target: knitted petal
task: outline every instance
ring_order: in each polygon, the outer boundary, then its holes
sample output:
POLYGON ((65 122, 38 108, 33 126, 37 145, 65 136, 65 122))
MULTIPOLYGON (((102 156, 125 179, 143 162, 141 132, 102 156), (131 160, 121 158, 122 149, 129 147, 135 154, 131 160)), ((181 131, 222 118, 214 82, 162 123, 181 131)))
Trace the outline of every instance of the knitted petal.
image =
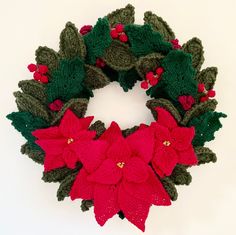
POLYGON ((83 131, 79 131, 78 134, 79 137, 77 138, 81 141, 90 140, 94 139, 94 138, 96 135, 96 131, 95 131, 81 130, 83 131))
POLYGON ((189 128, 185 127, 177 127, 172 130, 171 135, 173 140, 172 147, 180 151, 188 149, 192 142, 195 132, 194 128, 192 127, 189 128))
POLYGON ((141 159, 147 163, 149 163, 151 159, 153 154, 154 138, 154 133, 152 129, 148 128, 143 128, 143 130, 142 127, 139 130, 127 137, 127 140, 132 150, 132 153, 136 155, 141 158, 141 159))
POLYGON ((145 229, 145 222, 147 218, 151 204, 136 198, 132 195, 126 192, 122 186, 122 184, 119 189, 118 197, 118 201, 120 206, 121 211, 122 211, 127 219, 141 230, 144 231, 145 229))
POLYGON ((74 169, 76 167, 76 163, 79 161, 79 157, 73 150, 73 149, 68 146, 68 147, 65 148, 63 154, 63 158, 68 168, 70 168, 74 169))
POLYGON ((120 210, 118 203, 117 196, 118 198, 118 191, 116 186, 110 185, 106 185, 98 184, 95 186, 94 195, 94 209, 95 217, 99 225, 103 226, 108 219, 109 219, 119 212, 120 210))
POLYGON ((94 185, 86 179, 88 175, 84 169, 81 169, 78 174, 72 186, 70 193, 71 200, 76 200, 74 199, 80 198, 86 200, 92 200, 94 197, 94 185))
POLYGON ((35 143, 41 147, 44 151, 46 154, 50 154, 55 155, 62 154, 67 144, 65 139, 43 139, 41 140, 36 140, 35 143))
POLYGON ((63 160, 61 155, 57 155, 49 154, 46 153, 44 160, 44 171, 46 172, 50 171, 54 169, 60 168, 65 166, 65 164, 64 160, 63 160))
POLYGON ((88 176, 88 179, 89 181, 103 184, 117 184, 121 178, 122 176, 122 169, 121 169, 117 166, 115 162, 110 159, 106 159, 101 165, 95 172, 88 176))
POLYGON ((170 129, 172 129, 176 127, 177 125, 176 121, 173 117, 168 111, 163 108, 159 107, 158 106, 155 110, 157 111, 157 123, 166 127, 170 129))
POLYGON ((139 158, 135 157, 132 157, 127 163, 124 168, 124 176, 126 180, 130 182, 141 183, 146 181, 149 175, 149 166, 143 161, 139 158))
POLYGON ((172 172, 174 168, 178 162, 178 157, 175 150, 169 146, 167 147, 157 148, 156 150, 156 154, 153 159, 152 164, 156 172, 160 177, 169 176, 172 172))
POLYGON ((154 130, 155 134, 155 147, 163 147, 163 142, 166 141, 171 141, 172 137, 171 139, 171 134, 168 128, 164 126, 162 126, 157 123, 152 123, 151 126, 154 130))
POLYGON ((57 127, 51 127, 43 129, 38 129, 32 132, 32 135, 39 139, 53 139, 60 138, 61 134, 60 135, 59 128, 57 127))
POLYGON ((198 159, 192 146, 191 145, 188 149, 180 152, 178 152, 178 162, 179 164, 188 165, 196 165, 198 163, 198 159))

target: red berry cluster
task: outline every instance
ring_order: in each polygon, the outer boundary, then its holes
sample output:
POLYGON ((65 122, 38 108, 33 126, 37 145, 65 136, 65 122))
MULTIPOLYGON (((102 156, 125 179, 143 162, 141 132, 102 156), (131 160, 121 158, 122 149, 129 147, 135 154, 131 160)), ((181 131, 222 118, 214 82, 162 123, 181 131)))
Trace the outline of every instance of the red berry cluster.
POLYGON ((57 99, 55 100, 47 106, 51 109, 50 110, 57 112, 61 110, 64 104, 60 99, 57 99))
POLYGON ((180 44, 179 45, 179 40, 178 39, 175 39, 171 40, 171 43, 174 49, 181 49, 182 48, 180 44))
POLYGON ((154 86, 158 83, 160 79, 162 74, 164 71, 163 67, 159 67, 154 71, 156 72, 151 71, 146 74, 146 78, 144 82, 143 80, 141 83, 141 88, 144 89, 148 89, 149 87, 149 85, 154 86))
POLYGON ((106 64, 104 60, 100 58, 97 58, 96 61, 96 67, 102 68, 105 67, 106 64))
POLYGON ((113 28, 111 29, 110 34, 113 40, 114 39, 118 39, 122 42, 126 43, 128 41, 128 37, 124 31, 124 25, 122 24, 118 24, 113 28))
POLYGON ((198 91, 199 93, 203 93, 203 95, 200 99, 200 102, 204 102, 208 100, 210 99, 208 98, 212 98, 215 97, 216 93, 213 89, 209 90, 206 90, 205 85, 203 83, 199 83, 201 84, 198 84, 198 91))
POLYGON ((91 31, 92 31, 93 27, 92 25, 83 25, 85 26, 81 27, 80 32, 80 34, 85 35, 91 31))
POLYGON ((38 81, 42 83, 48 83, 48 76, 46 75, 48 71, 48 67, 45 65, 39 65, 33 64, 29 64, 27 67, 29 71, 34 73, 33 76, 34 80, 38 81))

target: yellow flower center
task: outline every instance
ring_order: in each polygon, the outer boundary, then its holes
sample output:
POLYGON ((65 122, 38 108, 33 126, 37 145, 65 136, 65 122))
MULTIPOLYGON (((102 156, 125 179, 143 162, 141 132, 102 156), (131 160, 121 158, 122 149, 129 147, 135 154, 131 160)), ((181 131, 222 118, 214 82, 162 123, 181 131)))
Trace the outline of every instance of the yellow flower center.
POLYGON ((119 168, 123 168, 125 164, 124 162, 118 162, 117 165, 119 168))
POLYGON ((68 138, 67 140, 67 144, 70 144, 74 142, 74 139, 72 138, 68 138))
POLYGON ((170 147, 171 142, 167 140, 166 139, 163 143, 163 145, 168 147, 169 145, 170 147))

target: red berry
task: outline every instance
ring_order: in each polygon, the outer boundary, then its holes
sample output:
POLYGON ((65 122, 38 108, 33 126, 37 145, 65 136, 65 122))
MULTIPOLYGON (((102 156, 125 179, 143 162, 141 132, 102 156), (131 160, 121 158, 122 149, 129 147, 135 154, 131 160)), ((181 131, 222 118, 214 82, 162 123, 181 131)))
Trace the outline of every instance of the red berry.
POLYGON ((214 90, 213 90, 209 90, 207 94, 209 98, 210 97, 212 98, 215 97, 216 93, 214 90))
POLYGON ((122 33, 124 30, 124 25, 122 24, 117 24, 115 27, 117 32, 120 33, 122 33))
POLYGON ((164 71, 163 67, 159 67, 156 69, 156 73, 159 75, 161 75, 164 71))
POLYGON ((35 80, 39 81, 41 79, 42 75, 38 72, 36 72, 38 71, 34 72, 33 76, 35 80))
POLYGON ((106 67, 105 66, 106 64, 105 63, 101 58, 97 58, 96 61, 96 66, 100 68, 106 67))
POLYGON ((64 104, 63 103, 60 99, 57 99, 55 100, 47 106, 53 111, 60 111, 64 104))
POLYGON ((200 99, 200 102, 204 102, 208 100, 209 99, 208 95, 204 95, 206 96, 202 96, 200 99))
POLYGON ((119 36, 119 40, 122 42, 126 43, 128 40, 128 36, 124 33, 123 33, 119 36))
POLYGON ((149 82, 151 86, 155 86, 158 82, 158 79, 156 78, 154 78, 149 81, 149 82))
POLYGON ((42 74, 46 74, 48 71, 48 67, 45 65, 38 65, 38 71, 42 74))
POLYGON ((155 77, 154 78, 154 73, 151 71, 147 73, 145 77, 146 77, 147 81, 148 79, 149 81, 154 79, 155 77))
POLYGON ((141 88, 144 89, 148 89, 148 82, 146 81, 142 81, 141 84, 141 88))
POLYGON ((93 29, 92 25, 83 25, 85 26, 81 27, 80 32, 80 34, 84 35, 88 33, 93 29))
POLYGON ((41 80, 40 78, 40 82, 44 83, 48 83, 48 77, 46 75, 42 75, 41 80))
POLYGON ((202 93, 203 92, 205 91, 205 85, 203 83, 199 83, 201 84, 198 84, 198 92, 202 93))
POLYGON ((31 63, 31 65, 30 63, 27 67, 30 72, 35 72, 37 70, 37 66, 36 65, 31 63))
POLYGON ((115 28, 111 29, 111 30, 110 34, 113 39, 119 38, 118 37, 119 35, 115 28))

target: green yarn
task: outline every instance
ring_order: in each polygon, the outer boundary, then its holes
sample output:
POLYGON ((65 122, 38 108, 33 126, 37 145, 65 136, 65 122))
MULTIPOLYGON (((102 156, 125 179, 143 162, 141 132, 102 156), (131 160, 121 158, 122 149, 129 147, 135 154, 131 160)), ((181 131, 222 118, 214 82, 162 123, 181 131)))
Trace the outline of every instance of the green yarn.
POLYGON ((170 41, 176 38, 174 33, 168 24, 160 17, 154 14, 150 11, 147 12, 145 12, 144 16, 144 20, 145 24, 147 24, 151 25, 152 29, 155 31, 159 32, 163 37, 166 41, 170 41))
POLYGON ((212 140, 216 137, 214 135, 216 131, 218 131, 222 126, 221 121, 220 123, 220 118, 224 118, 228 116, 224 114, 225 113, 208 111, 208 112, 205 113, 195 118, 194 118, 189 122, 188 126, 194 126, 195 128, 195 136, 192 143, 193 143, 194 146, 202 146, 207 142, 212 140))
POLYGON ((85 75, 84 64, 82 60, 78 57, 76 57, 76 58, 68 60, 65 59, 60 61, 59 67, 55 70, 54 70, 52 74, 52 78, 49 83, 48 83, 46 88, 47 90, 47 95, 48 103, 52 102, 56 99, 60 99, 64 101, 68 101, 72 98, 80 97, 81 98, 88 98, 93 95, 92 94, 90 90, 84 86, 84 79, 85 75))
POLYGON ((110 34, 110 28, 108 20, 105 18, 98 20, 92 31, 85 35, 84 37, 85 45, 86 43, 87 53, 86 62, 89 64, 95 64, 97 58, 99 58, 103 56, 105 49, 109 47, 112 41, 110 34))
POLYGON ((174 169, 170 177, 169 177, 172 181, 174 184, 179 185, 189 185, 191 183, 192 179, 192 178, 189 172, 187 171, 185 166, 181 165, 177 165, 174 169))
POLYGON ((213 163, 217 161, 217 159, 216 155, 213 151, 206 147, 203 147, 199 146, 194 148, 198 159, 198 165, 205 164, 210 162, 214 162, 213 163))
POLYGON ((125 31, 128 36, 131 47, 131 49, 134 55, 138 57, 147 55, 148 54, 155 52, 160 52, 158 53, 166 54, 172 49, 172 45, 168 42, 164 42, 160 33, 156 32, 153 31, 150 25, 145 25, 141 26, 135 25, 128 25, 125 27, 125 31))
POLYGON ((135 127, 124 129, 126 130, 122 130, 122 135, 125 137, 127 137, 139 129, 139 126, 133 126, 135 127))
POLYGON ((121 211, 119 211, 118 214, 119 218, 123 220, 125 217, 124 213, 121 211))
POLYGON ((218 69, 215 67, 209 67, 205 69, 204 69, 197 74, 196 79, 199 82, 197 83, 202 83, 204 84, 206 89, 209 90, 213 88, 216 80, 217 72, 218 74, 218 69))
POLYGON ((96 131, 96 139, 100 137, 105 131, 106 130, 105 125, 102 121, 99 120, 95 122, 89 127, 89 130, 94 131, 96 131))
POLYGON ((84 212, 89 210, 94 204, 92 200, 82 200, 81 202, 81 206, 80 206, 82 211, 84 212))
POLYGON ((134 68, 132 69, 127 71, 123 71, 119 72, 118 82, 125 92, 128 92, 128 90, 133 88, 133 87, 137 81, 141 81, 142 80, 135 69, 134 68))
POLYGON ((173 201, 177 200, 178 196, 178 194, 175 186, 171 179, 170 179, 167 177, 163 178, 161 180, 163 186, 169 195, 172 201, 173 201))

